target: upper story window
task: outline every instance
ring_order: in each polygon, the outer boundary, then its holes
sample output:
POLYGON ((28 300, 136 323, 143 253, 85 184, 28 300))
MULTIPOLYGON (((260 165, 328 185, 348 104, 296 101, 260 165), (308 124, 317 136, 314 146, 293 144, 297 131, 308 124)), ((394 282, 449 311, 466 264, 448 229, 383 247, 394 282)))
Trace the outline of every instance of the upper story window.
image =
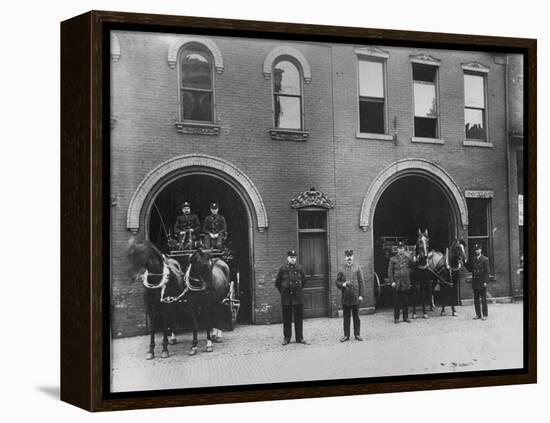
POLYGON ((414 92, 414 136, 421 138, 439 138, 438 83, 438 67, 431 65, 420 63, 412 63, 413 82, 414 92))
POLYGON ((294 129, 299 130, 303 128, 302 109, 302 86, 301 82, 302 78, 299 68, 291 61, 287 59, 282 59, 275 63, 273 69, 273 84, 275 128, 290 129, 294 129))
POLYGON ((489 141, 487 105, 487 79, 490 68, 478 62, 462 63, 462 68, 464 72, 464 120, 465 136, 464 145, 470 146, 487 147, 493 147, 489 141))
POLYGON ((486 111, 485 88, 485 76, 480 74, 464 73, 464 94, 465 102, 464 107, 465 131, 466 139, 486 141, 486 111))
POLYGON ((384 62, 380 61, 359 59, 359 133, 386 134, 386 114, 384 72, 384 62))
POLYGON ((214 95, 213 60, 207 49, 199 45, 192 44, 183 48, 180 54, 180 93, 181 115, 183 121, 189 121, 209 123, 214 123, 214 95))

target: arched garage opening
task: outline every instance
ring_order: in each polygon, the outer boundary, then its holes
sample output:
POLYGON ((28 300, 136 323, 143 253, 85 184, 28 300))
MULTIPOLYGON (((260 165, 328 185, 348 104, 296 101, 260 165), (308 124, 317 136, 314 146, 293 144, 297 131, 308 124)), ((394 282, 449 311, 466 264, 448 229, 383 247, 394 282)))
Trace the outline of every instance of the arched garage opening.
MULTIPOLYGON (((437 185, 426 177, 413 175, 401 178, 392 183, 382 194, 375 209, 373 224, 374 250, 374 268, 381 282, 386 281, 388 261, 392 253, 387 247, 395 238, 405 238, 404 242, 408 245, 415 244, 419 228, 423 231, 428 228, 430 240, 430 249, 444 251, 450 243, 456 231, 452 208, 447 197, 437 185)), ((377 308, 391 305, 391 295, 380 295, 377 302, 377 308)))
MULTIPOLYGON (((370 232, 373 255, 372 267, 373 275, 382 285, 386 281, 388 260, 392 251, 384 247, 384 241, 391 245, 398 237, 403 237, 410 246, 415 243, 419 228, 429 230, 431 248, 444 251, 454 237, 466 236, 468 221, 466 202, 457 184, 446 171, 431 161, 423 159, 405 159, 393 163, 381 171, 370 185, 363 202, 360 218, 360 225, 364 232, 370 232)), ((384 298, 378 297, 377 307, 389 305, 391 301, 391 292, 384 298)))
POLYGON ((210 202, 214 201, 220 204, 219 212, 226 220, 228 228, 227 246, 235 253, 231 265, 234 276, 239 273, 239 298, 241 302, 241 306, 238 317, 239 323, 252 323, 252 292, 250 272, 250 252, 251 248, 250 237, 250 214, 245 202, 239 193, 230 184, 219 177, 206 172, 197 170, 174 179, 164 185, 152 199, 146 219, 147 237, 156 245, 163 249, 167 244, 167 232, 172 231, 177 217, 181 212, 181 205, 185 200, 191 203, 191 213, 198 215, 201 225, 210 212, 209 208, 210 202))

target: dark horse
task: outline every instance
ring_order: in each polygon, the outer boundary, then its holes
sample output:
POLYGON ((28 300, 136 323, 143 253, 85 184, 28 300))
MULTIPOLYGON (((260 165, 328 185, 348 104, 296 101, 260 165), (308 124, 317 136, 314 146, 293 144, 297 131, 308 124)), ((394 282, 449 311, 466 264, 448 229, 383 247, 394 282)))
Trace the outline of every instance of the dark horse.
POLYGON ((429 242, 428 231, 427 229, 423 232, 418 228, 418 236, 415 249, 415 266, 413 274, 412 305, 413 305, 412 318, 416 320, 416 305, 419 298, 421 303, 423 318, 428 318, 426 308, 427 304, 433 312, 432 291, 432 282, 433 276, 429 268, 428 258, 429 256, 429 242))
POLYGON ((130 238, 128 249, 129 274, 133 279, 141 281, 144 286, 144 298, 146 310, 147 325, 150 336, 150 344, 146 359, 154 359, 155 337, 156 332, 160 330, 163 334, 163 346, 161 358, 165 358, 169 356, 167 345, 168 341, 169 329, 174 327, 173 317, 181 313, 181 300, 185 292, 180 264, 174 259, 166 259, 158 249, 149 241, 137 243, 134 238, 130 238))
POLYGON ((202 315, 206 327, 207 339, 206 351, 210 353, 213 349, 211 333, 213 328, 213 323, 220 307, 227 307, 221 304, 228 297, 230 285, 230 270, 228 265, 222 260, 218 258, 211 258, 208 252, 199 249, 193 253, 190 259, 189 266, 186 271, 184 278, 187 288, 187 302, 190 308, 193 325, 193 340, 190 355, 195 355, 197 351, 198 340, 197 335, 199 327, 199 316, 202 315))
POLYGON ((466 263, 465 242, 462 240, 454 239, 444 254, 437 251, 430 252, 428 258, 428 264, 434 277, 433 280, 435 286, 434 290, 440 290, 441 315, 445 315, 445 306, 451 306, 452 316, 457 316, 455 306, 458 301, 458 283, 464 272, 464 264, 466 263))

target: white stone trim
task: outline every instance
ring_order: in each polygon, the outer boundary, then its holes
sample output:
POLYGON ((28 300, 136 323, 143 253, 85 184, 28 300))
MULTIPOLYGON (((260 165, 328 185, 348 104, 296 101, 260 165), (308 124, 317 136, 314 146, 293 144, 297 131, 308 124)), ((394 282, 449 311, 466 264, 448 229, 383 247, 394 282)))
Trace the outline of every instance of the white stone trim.
POLYGON ((354 53, 359 56, 374 57, 382 59, 388 59, 390 55, 389 52, 383 50, 377 47, 371 46, 367 47, 354 48, 354 53))
POLYGON ((490 190, 465 190, 464 194, 466 198, 493 198, 494 196, 494 191, 490 190))
POLYGON ((464 146, 471 147, 491 148, 493 147, 493 143, 488 142, 484 141, 470 140, 464 140, 463 143, 464 146))
POLYGON ((189 167, 198 167, 214 169, 220 171, 234 179, 243 189, 249 197, 255 213, 257 222, 257 228, 259 232, 264 232, 268 226, 268 219, 265 205, 257 188, 248 176, 234 165, 227 161, 216 157, 202 154, 190 154, 172 158, 162 163, 149 172, 141 182, 132 196, 128 209, 126 226, 133 234, 138 232, 140 225, 140 216, 146 199, 148 195, 158 182, 172 172, 189 167))
POLYGON ((297 61, 301 67, 303 75, 304 81, 309 84, 312 80, 311 69, 304 55, 300 52, 294 48, 289 46, 281 46, 275 48, 269 53, 264 61, 263 70, 264 79, 269 80, 271 76, 273 64, 278 57, 283 56, 287 56, 291 57, 297 61))
POLYGON ((462 63, 461 66, 463 70, 468 71, 480 73, 489 73, 490 69, 489 67, 482 64, 478 62, 469 62, 467 63, 462 63))
POLYGON ((411 55, 409 60, 413 63, 417 63, 429 65, 433 66, 437 66, 439 67, 441 63, 441 60, 437 59, 430 55, 426 54, 421 54, 417 55, 411 55))
POLYGON ((413 174, 417 171, 422 171, 431 175, 446 187, 454 199, 458 208, 463 229, 465 230, 468 225, 468 215, 466 201, 459 187, 450 175, 442 168, 438 165, 428 160, 422 159, 403 159, 393 163, 381 171, 372 182, 369 187, 362 204, 359 224, 363 231, 367 231, 371 225, 375 209, 379 198, 386 187, 400 175, 409 174, 413 174))
POLYGON ((115 62, 119 60, 121 56, 121 52, 119 40, 117 36, 114 32, 110 31, 110 48, 111 60, 115 62))
POLYGON ((365 133, 357 132, 356 134, 356 138, 361 139, 377 140, 386 141, 393 141, 394 137, 393 136, 388 134, 370 133, 365 133))
POLYGON ((438 138, 415 137, 414 137, 411 137, 411 142, 416 143, 435 144, 443 145, 445 143, 444 139, 438 138))
POLYGON ((222 74, 224 70, 223 58, 221 52, 215 43, 211 40, 207 38, 186 36, 180 38, 169 47, 167 60, 170 68, 175 69, 177 65, 178 54, 181 48, 187 44, 192 43, 200 44, 209 50, 213 58, 215 67, 217 74, 222 74))

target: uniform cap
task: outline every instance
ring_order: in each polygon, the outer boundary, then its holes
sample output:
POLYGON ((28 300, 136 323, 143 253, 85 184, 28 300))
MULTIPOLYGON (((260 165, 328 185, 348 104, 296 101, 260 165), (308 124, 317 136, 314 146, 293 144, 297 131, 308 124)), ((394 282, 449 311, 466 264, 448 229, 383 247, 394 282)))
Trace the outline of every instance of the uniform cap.
POLYGON ((476 243, 474 247, 475 251, 476 250, 480 249, 481 251, 482 247, 481 244, 476 243))
POLYGON ((345 255, 346 257, 351 256, 353 256, 354 252, 354 251, 350 249, 351 250, 345 250, 345 255))
POLYGON ((183 201, 182 208, 185 207, 191 207, 190 203, 186 201, 184 203, 183 201))
POLYGON ((404 243, 401 241, 400 240, 397 244, 397 248, 404 248, 404 243))
POLYGON ((211 202, 210 204, 210 208, 213 209, 219 209, 219 204, 216 202, 211 202))
POLYGON ((287 256, 292 257, 296 257, 297 255, 296 251, 294 250, 290 250, 287 252, 287 256))

